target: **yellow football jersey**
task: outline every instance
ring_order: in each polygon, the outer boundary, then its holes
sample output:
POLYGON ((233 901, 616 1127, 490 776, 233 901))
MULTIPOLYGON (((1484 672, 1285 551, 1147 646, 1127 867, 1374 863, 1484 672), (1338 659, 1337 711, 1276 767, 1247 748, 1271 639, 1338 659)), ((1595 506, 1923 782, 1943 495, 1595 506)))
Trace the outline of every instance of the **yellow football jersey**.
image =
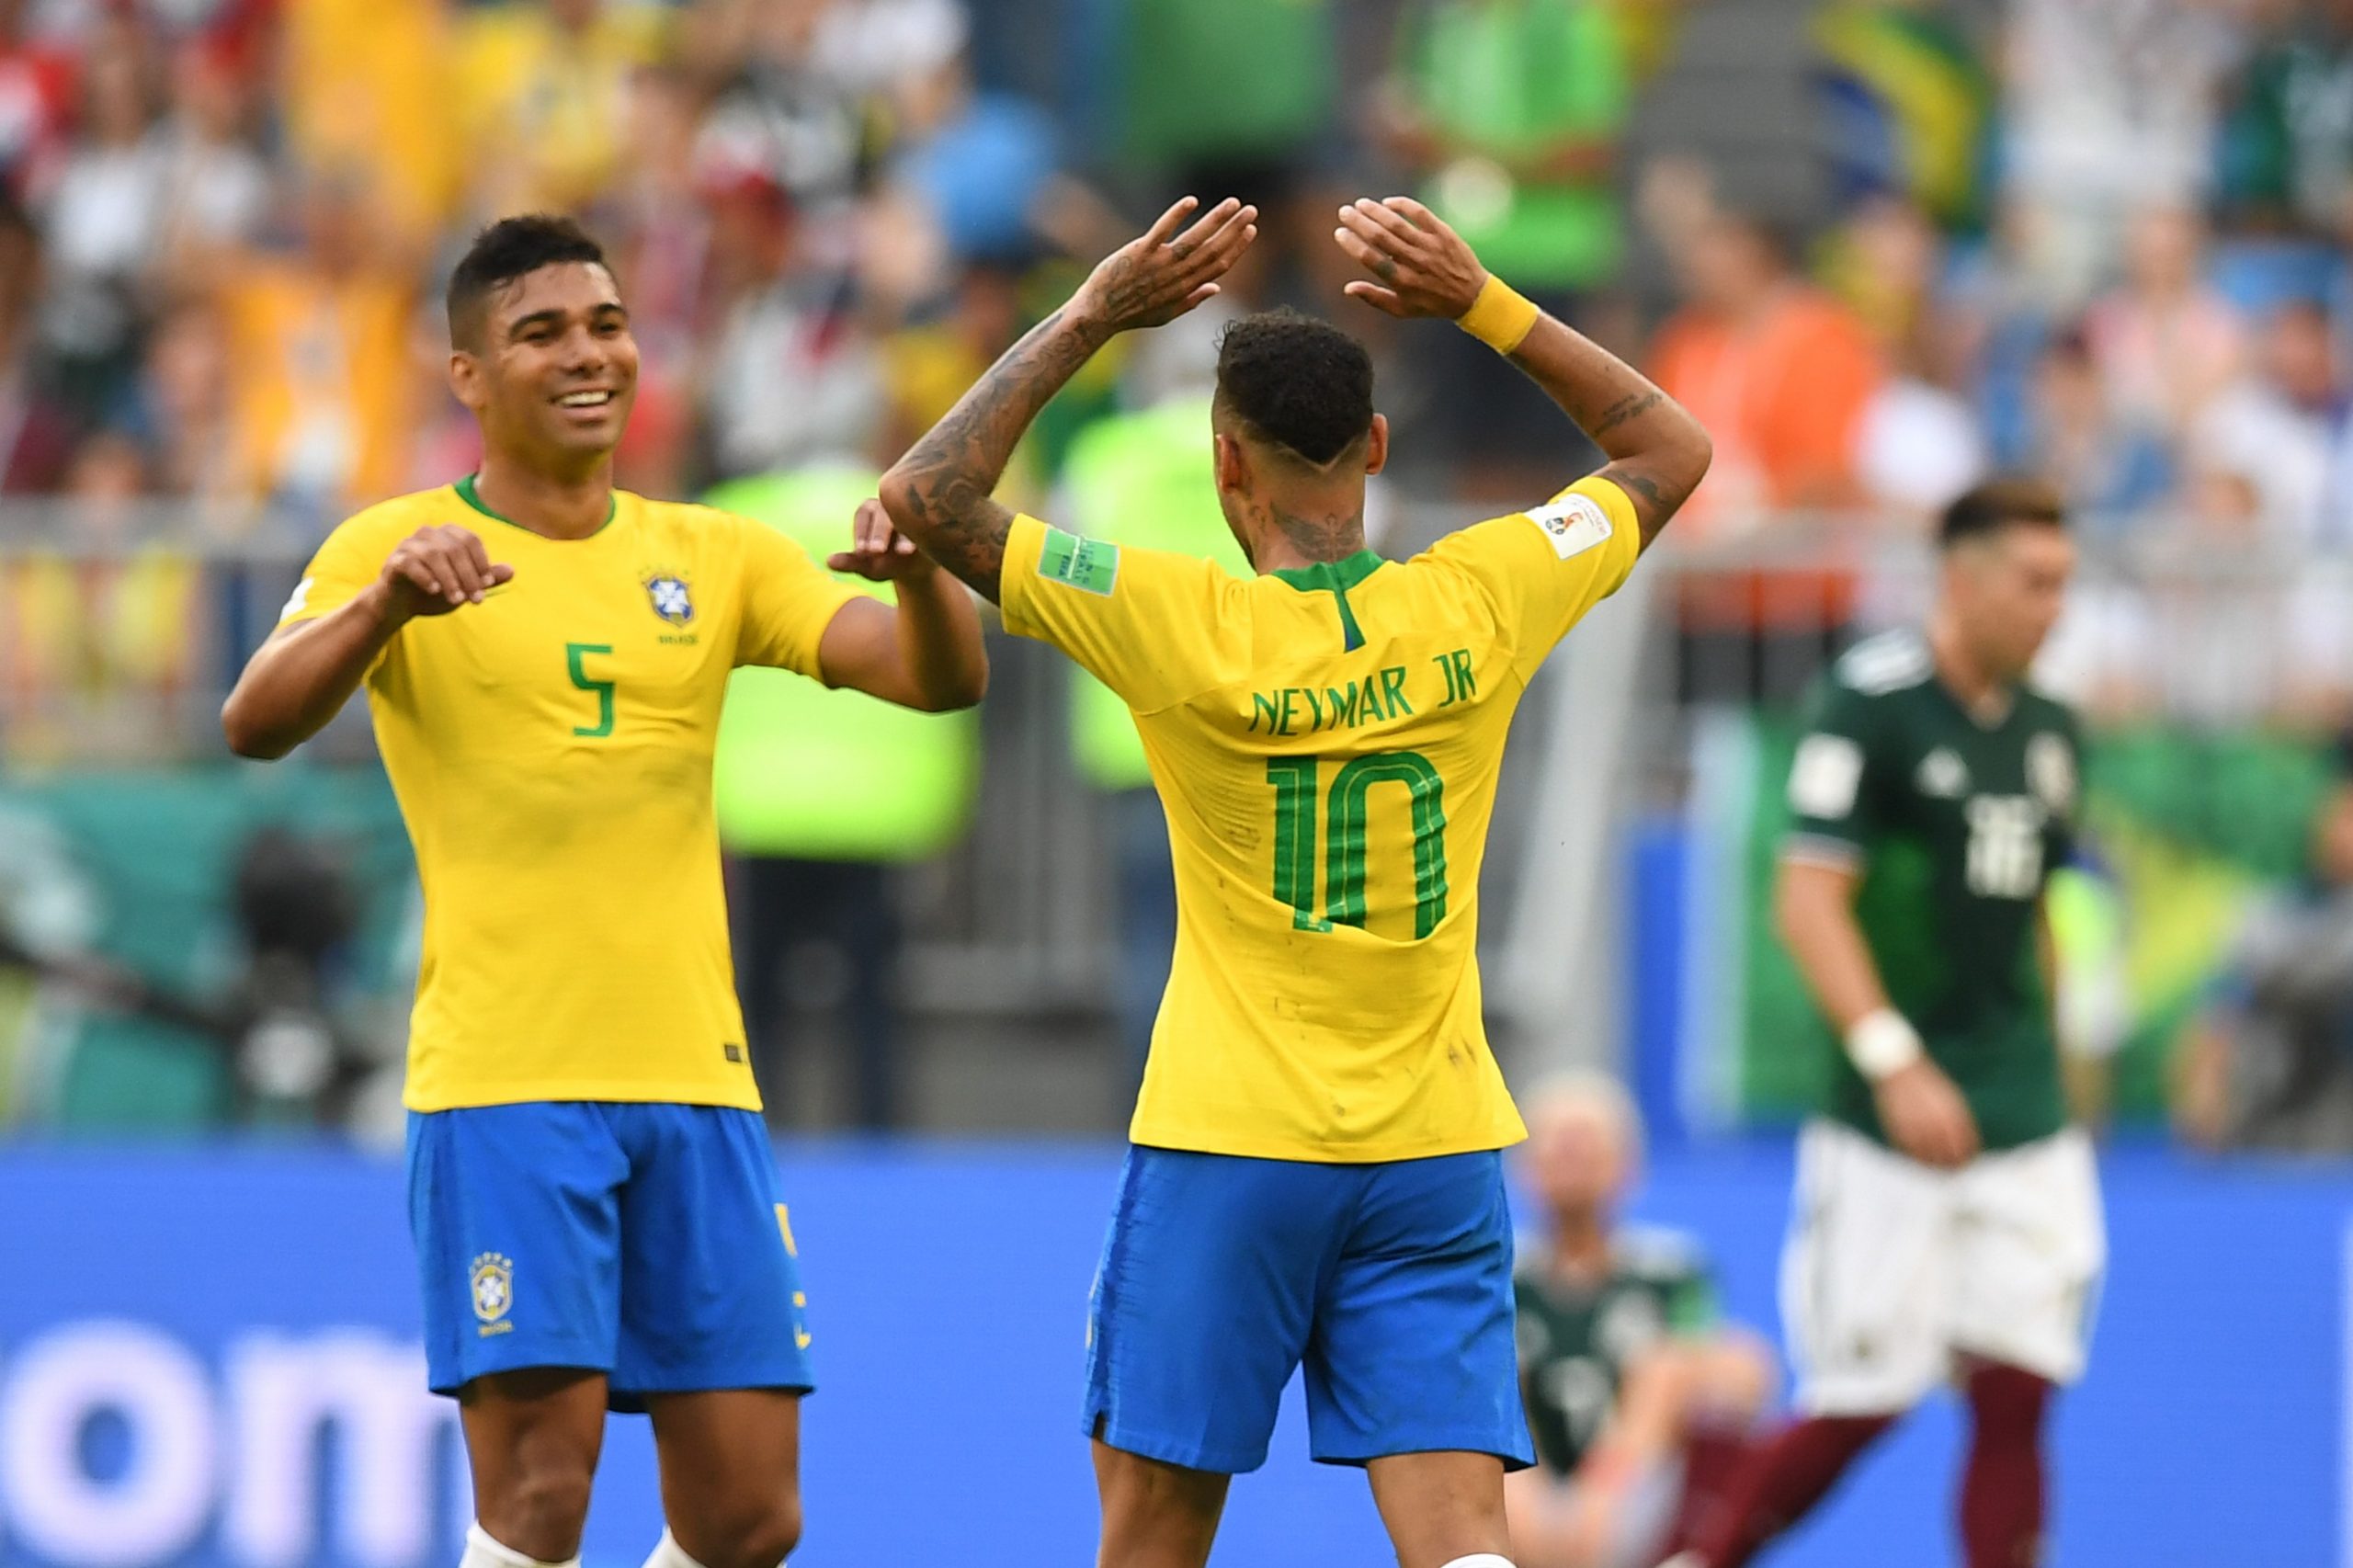
POLYGON ((608 525, 581 540, 552 540, 490 514, 466 482, 377 505, 346 521, 322 544, 281 623, 324 615, 366 589, 399 541, 425 525, 466 525, 515 576, 477 604, 404 624, 369 672, 366 686, 380 748, 414 844, 426 903, 422 960, 410 1040, 405 1103, 417 1111, 535 1100, 600 1099, 758 1108, 733 982, 712 803, 711 755, 730 669, 740 665, 778 665, 816 678, 823 630, 853 595, 781 533, 730 514, 617 493, 608 525))
POLYGON ((1023 516, 1009 538, 1000 594, 1008 628, 1059 646, 1128 701, 1169 822, 1178 897, 1177 942, 1130 1136, 1140 1144, 1232 1154, 1337 1163, 1388 1161, 1502 1147, 1525 1135, 1485 1039, 1476 962, 1477 887, 1507 728, 1526 685, 1563 634, 1628 575, 1641 547, 1631 504, 1612 483, 1593 477, 1536 509, 1476 524, 1402 564, 1366 551, 1342 562, 1242 580, 1209 562, 1080 539, 1023 516))

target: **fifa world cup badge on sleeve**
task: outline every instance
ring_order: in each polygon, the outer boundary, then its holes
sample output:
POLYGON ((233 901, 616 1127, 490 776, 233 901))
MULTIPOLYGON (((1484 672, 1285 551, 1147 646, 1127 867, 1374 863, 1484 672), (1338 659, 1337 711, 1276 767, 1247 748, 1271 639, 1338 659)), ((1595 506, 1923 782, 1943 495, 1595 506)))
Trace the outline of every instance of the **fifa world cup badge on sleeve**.
POLYGON ((1060 529, 1048 529, 1042 544, 1037 570, 1040 576, 1098 596, 1108 597, 1112 593, 1118 574, 1120 554, 1118 546, 1100 540, 1083 539, 1060 529))
POLYGON ((475 1257, 470 1270, 470 1289, 473 1312, 481 1323, 477 1332, 483 1338, 512 1331, 513 1325, 507 1319, 513 1301, 513 1260, 498 1253, 485 1253, 475 1257))
POLYGON ((1611 537, 1612 526, 1601 505, 1588 496, 1572 494, 1527 514, 1541 529, 1558 556, 1564 561, 1607 541, 1611 537))

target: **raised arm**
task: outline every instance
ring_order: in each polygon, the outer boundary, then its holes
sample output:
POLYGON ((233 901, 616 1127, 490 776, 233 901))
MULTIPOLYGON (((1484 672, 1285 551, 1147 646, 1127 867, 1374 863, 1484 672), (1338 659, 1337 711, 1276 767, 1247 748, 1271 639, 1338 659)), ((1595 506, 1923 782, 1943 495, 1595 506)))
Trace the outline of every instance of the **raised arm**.
POLYGON ((1179 232, 1199 203, 1188 196, 1169 208, 1147 233, 1102 261, 1071 299, 1006 351, 957 404, 882 477, 878 494, 892 523, 932 558, 995 603, 1012 512, 993 498, 1015 446, 1039 413, 1094 354, 1120 332, 1163 324, 1187 312, 1218 291, 1217 280, 1255 237, 1256 210, 1229 199, 1179 232))
POLYGON ((224 705, 221 718, 228 743, 236 755, 264 760, 282 757, 327 724, 358 687, 374 660, 409 619, 480 603, 485 592, 512 579, 512 567, 490 562, 478 537, 461 527, 423 528, 395 547, 377 579, 332 612, 279 627, 252 656, 224 705))
POLYGON ((1467 244, 1424 205, 1408 198, 1394 197, 1380 201, 1362 199, 1341 210, 1336 238, 1344 251, 1380 280, 1347 283, 1346 292, 1393 316, 1449 319, 1494 346, 1539 385, 1611 460, 1601 473, 1623 489, 1635 505, 1645 549, 1699 483, 1711 461, 1711 438, 1692 416, 1633 368, 1503 286, 1487 272, 1467 244))

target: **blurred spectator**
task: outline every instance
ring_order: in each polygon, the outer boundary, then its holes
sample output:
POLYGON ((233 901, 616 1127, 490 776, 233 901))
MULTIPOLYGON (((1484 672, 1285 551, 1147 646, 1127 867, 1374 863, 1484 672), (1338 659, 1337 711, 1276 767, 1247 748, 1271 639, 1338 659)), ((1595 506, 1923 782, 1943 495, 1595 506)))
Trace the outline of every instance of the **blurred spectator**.
POLYGON ((255 240, 268 215, 272 187, 268 167, 252 142, 249 84, 233 50, 209 40, 178 45, 172 58, 172 113, 155 135, 165 198, 158 222, 159 260, 173 286, 210 285, 236 254, 255 240))
POLYGON ((2337 780, 2312 824, 2310 881, 2268 897, 2250 914, 2232 962, 2208 1006, 2189 1026, 2174 1058, 2171 1088, 2175 1124, 2183 1136, 2202 1147, 2336 1154, 2353 1152, 2353 736, 2337 743, 2337 780))
POLYGON ((504 155, 472 161, 471 206, 485 219, 517 211, 579 210, 606 188, 622 164, 627 97, 631 72, 659 57, 666 8, 640 0, 545 0, 541 5, 501 4, 463 12, 455 28, 457 113, 463 146, 498 147, 504 155))
POLYGON ((0 192, 0 494, 17 496, 54 490, 66 467, 76 433, 74 424, 41 382, 35 361, 33 317, 40 287, 40 240, 26 211, 0 192))
MULTIPOLYGON (((1615 281, 1625 241, 1616 177, 1619 146, 1631 102, 1631 83, 1615 13, 1598 0, 1430 0, 1410 6, 1400 24, 1395 76, 1376 97, 1376 129, 1386 152, 1421 181, 1427 204, 1461 233, 1487 267, 1564 320, 1593 326, 1596 292, 1615 281)), ((1476 341, 1457 335, 1430 345, 1448 452, 1479 498, 1505 499, 1555 489, 1586 449, 1548 398, 1524 379, 1503 369, 1476 341)))
POLYGON ((1816 90, 1825 108, 1835 186, 1847 198, 1895 194, 1908 198, 1948 232, 1972 233, 1984 228, 1991 203, 1992 142, 1997 88, 1991 70, 1963 18, 1935 0, 1835 0, 1815 17, 1816 90))
POLYGON ((2353 210, 2353 0, 2257 0, 2257 41, 2234 78, 2223 123, 2218 198, 2232 226, 2245 231, 2319 236, 2336 234, 2353 210))
POLYGON ((75 68, 71 55, 51 41, 32 37, 27 20, 28 0, 0 0, 0 176, 18 200, 35 200, 44 192, 63 150, 74 102, 75 68))
POLYGON ((49 261, 40 334, 68 406, 91 417, 116 397, 131 371, 150 265, 156 252, 166 207, 168 165, 160 147, 147 136, 153 108, 140 41, 128 28, 115 28, 84 64, 75 137, 40 211, 49 261))
POLYGON ((846 57, 820 58, 818 47, 821 26, 833 6, 828 0, 706 0, 688 12, 685 62, 721 88, 704 131, 735 165, 758 174, 789 193, 804 207, 821 210, 851 194, 866 154, 859 83, 836 74, 852 66, 846 57))
POLYGON ((282 35, 278 53, 278 91, 285 134, 298 168, 311 172, 334 170, 371 205, 381 244, 403 254, 420 254, 452 210, 463 152, 475 162, 521 156, 519 148, 462 149, 455 142, 444 7, 435 0, 282 0, 282 35))
POLYGON ((225 338, 218 312, 207 302, 191 301, 170 312, 153 328, 133 407, 153 459, 152 487, 160 494, 216 499, 232 489, 234 447, 230 405, 231 377, 225 338))
POLYGON ((1839 290, 1876 335, 1889 373, 1865 409, 1857 436, 1856 465, 1862 492, 1908 522, 1924 523, 1984 476, 1990 463, 1975 412, 1961 392, 1969 370, 1963 330, 1942 298, 1945 243, 1920 208, 1903 199, 1881 198, 1863 202, 1840 233, 1839 290))
POLYGON ((2058 486, 2081 530, 2087 538, 2115 538, 2136 515, 2164 500, 2173 489, 2176 465, 2158 433, 2119 418, 2111 404, 2109 384, 2100 372, 2085 333, 2074 328, 2052 337, 2037 358, 2029 398, 2031 415, 2023 425, 2029 445, 2017 456, 2018 465, 2058 486))
MULTIPOLYGON (((771 1116, 781 1119, 799 1102, 789 1075, 794 1043, 814 1013, 839 1016, 852 1114, 862 1128, 889 1129, 901 1119, 898 867, 939 854, 964 831, 978 768, 976 713, 922 714, 771 670, 745 668, 731 677, 714 761, 715 809, 722 845, 737 861, 734 891, 735 960, 753 1060, 771 1116)), ((846 546, 857 505, 872 494, 880 475, 873 468, 822 463, 737 480, 710 493, 708 504, 758 519, 793 538, 818 562, 846 546)), ((859 590, 888 599, 890 586, 851 578, 859 590)))
POLYGON ((1199 195, 1205 204, 1232 196, 1261 206, 1266 240, 1300 242, 1277 217, 1293 199, 1302 197, 1333 122, 1337 90, 1335 0, 1291 0, 1271 6, 1263 0, 1128 0, 1119 12, 1123 32, 1117 68, 1123 120, 1119 146, 1127 165, 1173 191, 1199 195))
POLYGON ((938 224, 949 254, 960 261, 1019 265, 1048 244, 1089 258, 1125 241, 1125 227, 1076 182, 1060 172, 1053 119, 1042 108, 1016 96, 977 90, 962 55, 908 83, 900 95, 899 146, 891 173, 920 197, 938 224))
POLYGON ((2148 430, 2178 453, 2197 418, 2243 368, 2245 329, 2234 307, 2204 279, 2204 227, 2199 214, 2181 207, 2154 207, 2137 213, 2129 230, 2123 281, 2095 302, 2084 319, 2087 343, 2105 382, 2113 416, 2138 429, 2148 430))
POLYGON ((2005 67, 2006 162, 2021 259, 2048 305, 2065 311, 2081 305, 2110 273, 2136 213, 2195 205, 2210 185, 2219 82, 2231 59, 2232 37, 2224 7, 2200 0, 2010 0, 2005 67))
POLYGON ((1754 528, 1773 509, 1848 508, 1862 497, 1854 460, 1863 418, 1885 375, 1864 324, 1848 309, 1797 276, 1787 243, 1761 220, 1724 213, 1710 221, 1674 258, 1688 302, 1663 326, 1652 356, 1652 377, 1705 424, 1715 442, 1715 459, 1708 478, 1677 524, 1690 534, 1754 528))
POLYGON ((300 244, 287 251, 252 256, 240 265, 222 290, 235 425, 233 487, 237 494, 292 508, 315 528, 334 515, 397 493, 405 477, 411 398, 408 325, 414 290, 409 273, 386 248, 373 220, 377 210, 366 186, 347 177, 313 177, 298 195, 300 244))
POLYGON ((2191 435, 2200 459, 2249 477, 2258 495, 2266 540, 2278 552, 2345 549, 2353 540, 2353 427, 2348 426, 2348 399, 2328 313, 2316 301, 2293 301, 2276 310, 2260 333, 2254 371, 2225 390, 2200 416, 2191 435))
POLYGON ((847 273, 820 264, 802 247, 807 230, 801 209, 783 188, 756 172, 720 170, 710 176, 709 197, 713 213, 711 303, 714 324, 700 386, 700 409, 715 472, 725 476, 798 467, 819 458, 863 457, 871 449, 883 411, 880 366, 852 304, 847 273))

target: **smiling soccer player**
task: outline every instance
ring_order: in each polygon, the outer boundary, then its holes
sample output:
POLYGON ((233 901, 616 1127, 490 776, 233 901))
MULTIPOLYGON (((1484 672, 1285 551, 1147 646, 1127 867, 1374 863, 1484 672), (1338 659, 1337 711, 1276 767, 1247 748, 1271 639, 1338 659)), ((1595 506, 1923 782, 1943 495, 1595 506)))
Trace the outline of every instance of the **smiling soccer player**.
POLYGON ((457 267, 448 291, 451 389, 480 423, 485 452, 478 473, 360 512, 332 533, 225 706, 223 726, 239 754, 276 758, 318 731, 365 682, 380 746, 415 845, 425 896, 425 937, 406 1083, 411 1219, 420 1256, 431 1384, 460 1400, 478 1510, 462 1568, 522 1568, 575 1561, 608 1406, 652 1414, 667 1523, 648 1568, 776 1568, 800 1534, 798 1398, 811 1388, 802 1295, 733 987, 711 798, 713 740, 731 668, 766 664, 926 710, 977 702, 988 674, 972 597, 867 506, 833 568, 897 581, 896 609, 837 584, 779 532, 727 513, 648 500, 613 488, 611 460, 630 413, 639 360, 620 294, 596 243, 566 220, 524 216, 486 229, 457 267))

